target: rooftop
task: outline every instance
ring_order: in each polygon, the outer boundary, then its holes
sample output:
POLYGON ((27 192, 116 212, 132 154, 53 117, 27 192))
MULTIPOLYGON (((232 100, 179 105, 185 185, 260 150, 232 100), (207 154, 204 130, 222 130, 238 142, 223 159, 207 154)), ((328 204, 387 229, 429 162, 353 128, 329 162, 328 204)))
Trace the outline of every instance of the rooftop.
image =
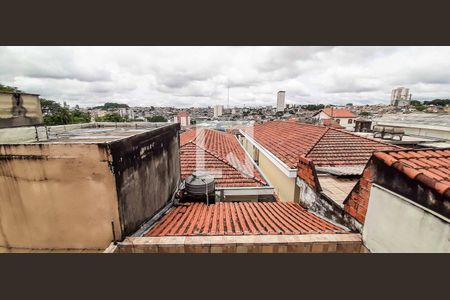
POLYGON ((335 118, 355 118, 356 116, 350 111, 346 109, 330 108, 326 108, 321 110, 323 112, 329 116, 335 118))
POLYGON ((234 135, 227 133, 209 129, 195 129, 184 132, 180 136, 180 145, 181 177, 183 179, 197 171, 206 172, 215 177, 217 186, 222 187, 237 187, 266 186, 266 182, 252 161, 246 154, 234 135))
POLYGON ((354 187, 357 184, 358 180, 357 178, 341 178, 333 176, 318 176, 318 180, 323 193, 332 200, 338 204, 343 207, 343 203, 354 187))
POLYGON ((400 149, 399 147, 356 135, 347 131, 326 127, 295 122, 274 121, 256 125, 246 129, 245 133, 251 137, 258 143, 273 154, 290 168, 296 169, 299 156, 303 156, 312 161, 317 166, 365 165, 371 156, 375 151, 391 150, 400 149))
POLYGON ((160 237, 170 236, 237 235, 276 235, 342 233, 349 233, 347 230, 309 212, 297 204, 285 202, 265 202, 251 203, 247 202, 231 203, 226 203, 222 202, 217 204, 209 205, 202 203, 186 203, 173 208, 145 235, 147 236, 160 237))
POLYGON ((396 151, 378 152, 373 155, 380 159, 389 166, 393 167, 403 173, 411 179, 421 183, 438 193, 447 197, 450 197, 450 149, 443 149, 439 150, 429 149, 425 149, 421 150, 410 150, 396 151))
POLYGON ((59 144, 84 143, 106 143, 121 139, 152 130, 159 127, 170 125, 169 123, 149 123, 145 122, 133 123, 105 123, 92 123, 52 126, 40 126, 36 127, 32 126, 0 129, 0 144, 46 143, 59 144))
POLYGON ((450 130, 450 114, 446 113, 421 113, 399 114, 386 114, 379 118, 372 120, 378 124, 393 125, 407 127, 416 127, 433 128, 441 130, 450 130))

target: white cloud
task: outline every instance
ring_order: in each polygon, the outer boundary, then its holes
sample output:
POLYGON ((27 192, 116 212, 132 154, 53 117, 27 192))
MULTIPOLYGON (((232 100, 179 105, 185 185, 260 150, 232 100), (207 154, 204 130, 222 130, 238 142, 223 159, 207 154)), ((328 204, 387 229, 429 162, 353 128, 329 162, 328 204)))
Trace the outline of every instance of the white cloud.
POLYGON ((227 86, 230 86, 230 105, 275 105, 277 90, 286 90, 287 103, 325 103, 344 104, 350 102, 362 104, 369 103, 388 103, 391 89, 398 86, 408 86, 416 99, 422 99, 450 97, 450 47, 0 47, 0 83, 17 86, 23 90, 40 94, 44 97, 83 106, 95 105, 110 101, 122 102, 134 106, 209 106, 227 102, 227 86))

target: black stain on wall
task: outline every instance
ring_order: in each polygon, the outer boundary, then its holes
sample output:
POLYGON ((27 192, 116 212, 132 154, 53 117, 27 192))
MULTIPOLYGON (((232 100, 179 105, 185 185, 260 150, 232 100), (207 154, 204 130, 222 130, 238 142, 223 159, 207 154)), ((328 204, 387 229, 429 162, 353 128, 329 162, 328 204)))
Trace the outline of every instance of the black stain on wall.
POLYGON ((444 196, 437 193, 428 187, 417 181, 410 178, 396 169, 385 164, 377 159, 374 159, 373 173, 374 175, 374 183, 394 192, 417 203, 450 219, 450 200, 444 196))
POLYGON ((179 123, 155 129, 151 131, 129 137, 106 145, 112 157, 110 168, 115 177, 119 208, 119 214, 121 223, 122 237, 133 233, 145 222, 149 219, 169 201, 172 195, 177 189, 180 177, 179 138, 178 132, 180 128, 179 123))

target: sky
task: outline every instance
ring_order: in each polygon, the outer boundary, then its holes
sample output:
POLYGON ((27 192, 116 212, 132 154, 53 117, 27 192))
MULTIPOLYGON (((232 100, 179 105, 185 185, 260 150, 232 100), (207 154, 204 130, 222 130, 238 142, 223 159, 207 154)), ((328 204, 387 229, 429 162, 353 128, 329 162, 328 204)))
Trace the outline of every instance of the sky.
POLYGON ((276 105, 276 95, 279 90, 286 90, 286 104, 293 104, 370 104, 389 103, 392 89, 401 86, 409 88, 415 100, 429 100, 437 98, 450 98, 450 47, 291 47, 202 47, 125 47, 121 46, 107 47, 52 47, 0 47, 0 83, 17 87, 26 92, 39 94, 44 98, 86 107, 112 102, 125 103, 131 106, 174 106, 179 107, 227 105, 228 93, 230 106, 245 106, 276 105))

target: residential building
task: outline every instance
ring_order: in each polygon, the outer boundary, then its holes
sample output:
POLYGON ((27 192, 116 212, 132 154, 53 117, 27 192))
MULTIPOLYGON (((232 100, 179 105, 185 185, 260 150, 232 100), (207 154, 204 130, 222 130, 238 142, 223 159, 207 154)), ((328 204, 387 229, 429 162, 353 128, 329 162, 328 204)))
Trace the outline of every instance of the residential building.
POLYGON ((15 127, 23 126, 42 125, 43 123, 43 117, 39 99, 39 95, 35 94, 21 93, 0 92, 0 128, 15 127))
POLYGON ((322 124, 326 120, 332 119, 341 126, 345 127, 345 129, 350 131, 354 131, 356 115, 353 114, 350 110, 341 108, 336 108, 332 107, 330 108, 326 108, 321 110, 315 114, 312 117, 317 123, 322 124))
POLYGON ((174 118, 174 122, 176 123, 180 123, 182 127, 190 126, 191 122, 191 120, 190 116, 188 112, 182 111, 183 112, 179 112, 174 118))
POLYGON ((376 152, 368 163, 360 180, 344 203, 346 211, 364 224, 363 231, 363 239, 366 246, 373 252, 450 252, 450 148, 440 150, 432 149, 405 149, 392 151, 376 152))
POLYGON ((285 106, 285 91, 279 91, 277 94, 277 100, 276 111, 279 112, 284 112, 285 106))
POLYGON ((2 129, 4 139, 0 140, 0 221, 1 225, 0 248, 6 248, 8 252, 15 249, 66 250, 93 250, 104 249, 113 241, 121 240, 135 231, 166 204, 178 189, 180 177, 178 124, 159 126, 136 123, 111 124, 107 123, 49 126, 46 132, 35 132, 34 127, 26 127, 2 129))
POLYGON ((398 87, 400 88, 393 89, 391 93, 391 105, 393 106, 397 106, 401 107, 410 105, 412 94, 409 93, 409 89, 404 87, 398 87))
POLYGON ((223 115, 223 105, 215 105, 214 108, 214 118, 217 118, 223 115))
POLYGON ((207 174, 211 176, 215 179, 216 191, 217 195, 216 202, 221 201, 274 201, 274 190, 257 166, 241 146, 236 137, 232 134, 215 130, 198 128, 198 129, 186 131, 180 135, 180 145, 181 179, 183 180, 195 173, 207 174))
POLYGON ((428 137, 450 140, 450 114, 444 113, 432 114, 434 113, 411 113, 409 114, 386 114, 381 117, 373 119, 372 125, 389 126, 399 128, 403 128, 406 135, 428 137))
MULTIPOLYGON (((345 198, 344 194, 350 192, 349 186, 355 184, 365 165, 375 151, 394 149, 400 149, 396 146, 368 139, 343 130, 291 121, 275 121, 256 125, 240 131, 242 135, 241 141, 243 146, 256 162, 272 184, 281 201, 294 201, 329 218, 341 223, 348 221, 347 217, 343 216, 343 202, 345 198), (346 180, 342 181, 343 194, 331 185, 341 185, 341 177, 351 178, 350 182, 346 180), (327 195, 327 189, 333 190, 327 195)), ((345 225, 357 229, 359 225, 350 220, 345 225)))
POLYGON ((135 119, 135 115, 133 109, 129 108, 119 108, 117 111, 121 117, 126 118, 129 120, 133 120, 135 119))

